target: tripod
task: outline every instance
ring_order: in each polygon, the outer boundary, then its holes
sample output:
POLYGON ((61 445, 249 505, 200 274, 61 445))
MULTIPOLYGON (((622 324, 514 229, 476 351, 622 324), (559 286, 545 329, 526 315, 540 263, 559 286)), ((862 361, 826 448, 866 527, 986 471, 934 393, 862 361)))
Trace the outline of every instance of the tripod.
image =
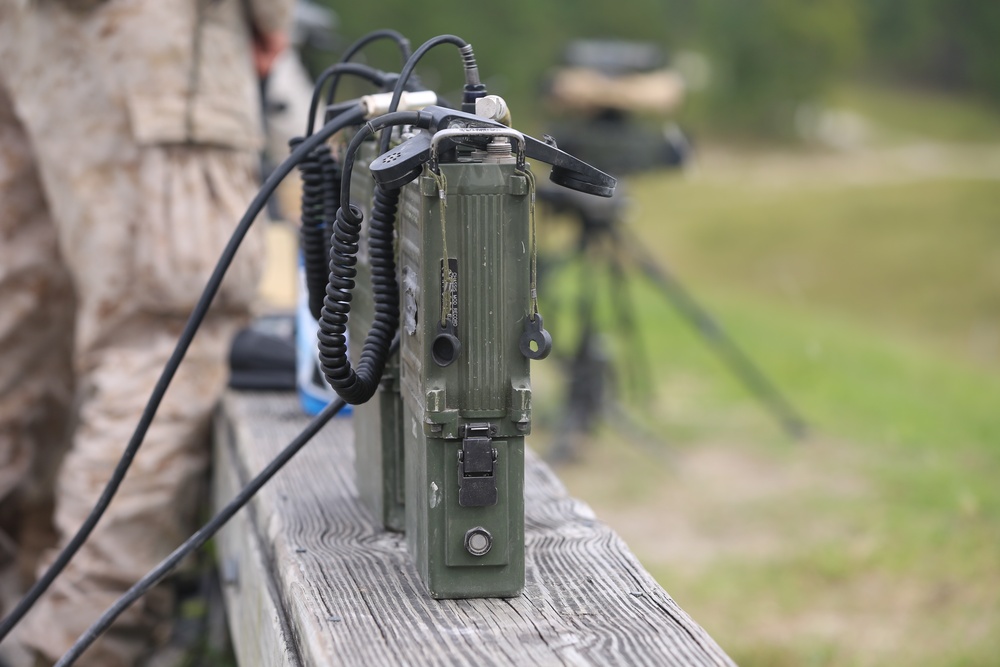
MULTIPOLYGON (((673 273, 660 264, 621 224, 625 198, 618 192, 612 199, 602 200, 562 189, 539 189, 538 198, 555 212, 569 214, 579 222, 580 231, 575 255, 584 258, 593 253, 602 253, 609 269, 615 322, 629 349, 626 358, 631 365, 629 376, 634 379, 639 390, 650 387, 649 367, 636 322, 626 267, 631 266, 671 304, 728 368, 774 417, 789 436, 798 440, 806 434, 806 423, 796 410, 673 273)), ((608 383, 612 376, 610 360, 604 349, 595 321, 594 271, 584 270, 576 314, 580 325, 580 337, 570 363, 564 421, 548 457, 555 461, 571 460, 576 456, 574 441, 578 435, 592 430, 607 399, 608 383)))

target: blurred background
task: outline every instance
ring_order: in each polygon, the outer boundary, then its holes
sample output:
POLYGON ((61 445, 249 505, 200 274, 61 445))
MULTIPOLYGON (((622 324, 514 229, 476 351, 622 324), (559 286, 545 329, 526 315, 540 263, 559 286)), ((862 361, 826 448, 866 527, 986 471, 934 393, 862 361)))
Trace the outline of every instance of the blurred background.
MULTIPOLYGON (((1000 43, 1000 4, 993 0, 646 0, 612 3, 511 0, 501 6, 457 1, 339 3, 329 0, 334 30, 327 43, 308 47, 303 59, 314 73, 335 60, 346 45, 374 29, 395 28, 415 45, 443 32, 459 35, 473 44, 486 85, 509 102, 516 128, 537 136, 552 133, 565 149, 608 135, 591 124, 611 120, 630 130, 588 159, 636 156, 641 146, 664 146, 653 158, 608 167, 623 174, 624 192, 609 209, 549 201, 540 220, 543 314, 556 342, 553 357, 535 365, 536 451, 557 461, 561 480, 617 530, 669 593, 742 665, 997 665, 1000 654, 1000 43), (679 85, 670 101, 580 109, 553 94, 560 73, 580 63, 579 40, 620 40, 645 46, 652 59, 602 72, 610 77, 669 73, 679 85), (717 343, 721 334, 744 355, 741 363, 717 343), (804 436, 793 436, 795 415, 808 425, 804 436), (767 384, 747 380, 748 364, 767 384)), ((456 92, 462 83, 454 52, 436 48, 417 69, 428 87, 456 92)), ((396 72, 399 52, 388 41, 365 50, 368 63, 396 72)), ((583 87, 621 100, 621 88, 583 87)))

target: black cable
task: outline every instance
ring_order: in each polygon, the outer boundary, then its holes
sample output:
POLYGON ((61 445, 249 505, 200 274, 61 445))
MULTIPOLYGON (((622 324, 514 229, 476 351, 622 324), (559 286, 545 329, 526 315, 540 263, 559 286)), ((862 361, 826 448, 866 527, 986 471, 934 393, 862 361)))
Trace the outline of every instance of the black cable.
POLYGON ((307 121, 305 136, 310 137, 313 133, 316 115, 318 109, 321 90, 328 78, 342 74, 351 74, 365 79, 381 88, 386 85, 389 75, 368 65, 353 63, 338 63, 329 67, 320 74, 314 86, 307 121))
POLYGON ((377 40, 386 38, 394 40, 400 49, 402 61, 405 62, 411 56, 410 43, 408 39, 400 33, 391 29, 381 29, 369 33, 360 38, 349 47, 345 51, 341 57, 341 62, 347 62, 363 48, 369 44, 377 40))
MULTIPOLYGON (((397 31, 389 29, 384 29, 371 32, 354 42, 342 55, 340 59, 340 63, 346 63, 363 48, 374 41, 385 38, 393 39, 400 49, 403 64, 411 57, 410 41, 397 31)), ((340 74, 334 74, 326 95, 326 105, 332 105, 339 82, 340 74)))
MULTIPOLYGON (((335 161, 329 144, 325 143, 318 146, 298 164, 301 181, 301 222, 299 233, 309 311, 314 319, 319 320, 329 274, 328 268, 330 245, 330 236, 340 203, 340 189, 342 174, 339 163, 335 161)), ((303 137, 296 137, 289 142, 292 150, 303 141, 303 137)))
MULTIPOLYGON (((449 43, 459 47, 462 53, 465 66, 467 85, 474 82, 478 84, 478 70, 469 44, 464 40, 454 35, 440 35, 425 42, 408 58, 396 82, 388 110, 391 114, 397 109, 406 85, 407 81, 418 63, 430 49, 441 44, 449 43)), ((379 154, 384 153, 388 150, 391 132, 385 129, 380 139, 379 154)))
POLYGON ((359 208, 350 204, 351 175, 358 150, 364 141, 381 128, 403 124, 416 124, 427 117, 417 112, 394 112, 379 117, 363 125, 350 143, 345 154, 341 187, 341 205, 332 231, 328 283, 319 321, 319 363, 328 383, 347 403, 360 404, 370 399, 377 389, 389 355, 388 348, 398 327, 399 309, 393 246, 393 234, 399 190, 387 191, 377 186, 371 226, 370 247, 373 293, 375 305, 373 321, 365 339, 357 367, 352 367, 346 344, 347 325, 355 282, 358 245, 363 216, 359 208))
POLYGON ((340 163, 336 160, 329 145, 325 143, 321 148, 325 149, 319 158, 319 168, 322 174, 323 187, 321 194, 323 229, 322 244, 316 244, 315 266, 306 266, 308 276, 311 269, 313 282, 309 283, 309 298, 310 308, 314 318, 318 321, 324 300, 329 273, 330 244, 337 213, 341 206, 341 185, 343 173, 340 163))
POLYGON ((352 368, 348 353, 346 334, 355 276, 361 220, 351 224, 339 212, 331 244, 328 284, 318 324, 318 359, 325 378, 338 394, 350 404, 366 403, 377 390, 389 356, 388 347, 399 325, 399 302, 393 243, 393 234, 400 189, 386 190, 376 185, 369 237, 369 253, 371 264, 371 281, 374 304, 374 317, 363 344, 357 367, 352 368))
MULTIPOLYGON (((345 211, 343 204, 350 201, 352 174, 357 152, 364 141, 378 131, 391 125, 419 125, 422 118, 426 124, 429 115, 416 111, 389 112, 364 124, 348 145, 342 167, 343 174, 341 186, 341 211, 345 211)), ((360 220, 360 211, 356 214, 360 220)), ((351 217, 356 213, 350 212, 351 217)), ((356 206, 351 208, 356 210, 356 206)))
POLYGON ((342 114, 300 145, 267 178, 234 231, 183 330, 177 343, 154 388, 134 432, 113 473, 95 506, 77 532, 45 572, 0 624, 0 642, 4 639, 35 603, 67 565, 91 533, 117 491, 141 444, 172 379, 209 308, 242 241, 254 221, 277 186, 303 157, 343 127, 359 122, 363 118, 364 110, 359 104, 353 113, 342 114))
MULTIPOLYGON (((324 269, 330 250, 330 240, 336 213, 340 206, 340 183, 342 172, 334 160, 328 147, 320 146, 300 166, 303 184, 302 201, 302 224, 300 228, 300 243, 303 251, 306 282, 310 313, 319 321, 329 274, 324 269)), ((411 56, 409 41, 396 30, 385 29, 371 32, 354 42, 343 54, 339 62, 328 68, 318 77, 314 88, 309 111, 309 128, 313 128, 321 90, 326 80, 331 79, 326 94, 327 108, 332 104, 342 73, 355 73, 353 67, 343 66, 363 48, 374 41, 385 38, 393 39, 400 48, 403 62, 411 56)), ((374 73, 378 71, 371 68, 373 73, 369 80, 383 87, 389 79, 383 72, 377 72, 381 80, 376 80, 374 73)), ((293 148, 302 138, 292 139, 293 148)))
POLYGON ((343 399, 337 399, 328 405, 249 483, 218 513, 134 585, 98 618, 76 641, 57 663, 55 667, 67 667, 73 664, 90 645, 131 605, 165 577, 185 558, 212 538, 233 515, 249 502, 252 497, 333 417, 347 404, 343 399))

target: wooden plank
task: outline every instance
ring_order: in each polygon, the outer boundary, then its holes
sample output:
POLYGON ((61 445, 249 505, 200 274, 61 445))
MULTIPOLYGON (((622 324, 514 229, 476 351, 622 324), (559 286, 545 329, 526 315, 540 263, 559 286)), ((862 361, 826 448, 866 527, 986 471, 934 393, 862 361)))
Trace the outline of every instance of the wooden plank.
MULTIPOLYGON (((255 497, 242 523, 231 527, 219 544, 220 560, 240 559, 239 584, 227 586, 226 600, 241 665, 470 665, 733 665, 729 658, 644 570, 619 537, 596 519, 589 507, 570 497, 550 470, 532 454, 527 457, 525 488, 527 562, 525 592, 515 599, 431 600, 425 593, 406 549, 404 535, 380 531, 357 499, 350 418, 336 419, 255 497), (247 607, 262 606, 258 616, 247 612, 247 607)), ((224 398, 216 444, 220 495, 215 502, 223 502, 285 446, 306 423, 292 395, 231 393, 224 398)))
MULTIPOLYGON (((271 567, 265 556, 260 534, 256 529, 256 507, 252 505, 233 517, 215 538, 224 597, 232 642, 241 665, 267 665, 275 667, 302 667, 294 644, 288 636, 290 630, 275 580, 271 575, 271 567)), ((217 509, 231 500, 244 484, 245 472, 239 469, 240 463, 235 457, 235 448, 226 445, 233 440, 227 419, 217 419, 215 426, 215 455, 213 463, 213 500, 217 509)))

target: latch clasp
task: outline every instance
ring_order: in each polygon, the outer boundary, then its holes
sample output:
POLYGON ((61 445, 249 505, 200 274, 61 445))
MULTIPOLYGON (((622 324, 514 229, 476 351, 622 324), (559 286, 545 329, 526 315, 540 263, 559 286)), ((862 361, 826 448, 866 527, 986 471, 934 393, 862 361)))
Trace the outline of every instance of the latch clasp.
POLYGON ((490 425, 486 423, 471 423, 464 426, 464 436, 458 464, 459 505, 463 507, 484 507, 496 505, 498 501, 498 494, 495 476, 495 466, 497 459, 497 451, 492 446, 490 425))

